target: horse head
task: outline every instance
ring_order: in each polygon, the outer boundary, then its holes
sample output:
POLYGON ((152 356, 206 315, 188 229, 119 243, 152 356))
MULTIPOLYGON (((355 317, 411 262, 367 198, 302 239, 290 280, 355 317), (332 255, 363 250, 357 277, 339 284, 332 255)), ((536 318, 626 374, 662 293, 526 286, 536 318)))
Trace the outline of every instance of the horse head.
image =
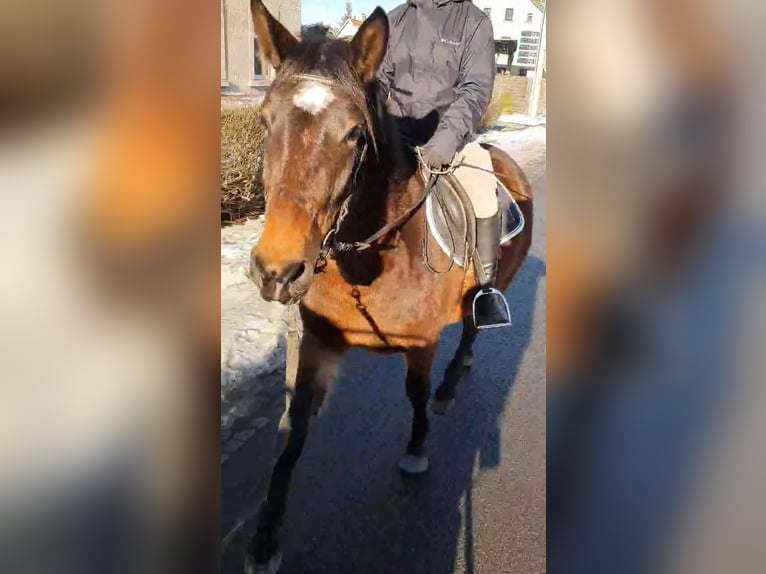
POLYGON ((330 38, 298 40, 268 12, 260 0, 252 0, 251 9, 255 31, 261 54, 277 71, 277 76, 264 98, 261 108, 262 121, 266 132, 263 179, 266 200, 265 225, 261 238, 251 253, 250 274, 265 300, 291 304, 299 301, 308 291, 314 276, 315 264, 326 240, 336 227, 349 197, 353 193, 361 165, 369 154, 377 154, 375 121, 369 101, 375 86, 375 75, 385 53, 388 39, 388 20, 384 11, 378 7, 363 24, 350 42, 330 38))

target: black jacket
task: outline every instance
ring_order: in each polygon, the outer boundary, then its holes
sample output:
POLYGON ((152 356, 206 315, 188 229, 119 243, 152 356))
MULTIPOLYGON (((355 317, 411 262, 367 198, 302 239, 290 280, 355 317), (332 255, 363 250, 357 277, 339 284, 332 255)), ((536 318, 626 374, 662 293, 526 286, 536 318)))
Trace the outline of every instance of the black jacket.
POLYGON ((388 110, 399 119, 403 134, 415 143, 431 147, 442 156, 449 157, 461 149, 467 137, 476 129, 491 99, 496 69, 493 30, 489 17, 468 0, 410 0, 389 13, 390 33, 387 52, 377 75, 384 90, 389 96, 388 110))

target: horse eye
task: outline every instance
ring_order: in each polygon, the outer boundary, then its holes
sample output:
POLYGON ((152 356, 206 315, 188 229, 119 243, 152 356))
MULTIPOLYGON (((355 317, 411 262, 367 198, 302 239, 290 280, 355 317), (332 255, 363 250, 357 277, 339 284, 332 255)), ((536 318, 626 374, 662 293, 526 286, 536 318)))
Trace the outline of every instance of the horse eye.
POLYGON ((354 144, 358 142, 364 133, 363 127, 360 125, 356 125, 346 134, 345 140, 349 143, 354 144))

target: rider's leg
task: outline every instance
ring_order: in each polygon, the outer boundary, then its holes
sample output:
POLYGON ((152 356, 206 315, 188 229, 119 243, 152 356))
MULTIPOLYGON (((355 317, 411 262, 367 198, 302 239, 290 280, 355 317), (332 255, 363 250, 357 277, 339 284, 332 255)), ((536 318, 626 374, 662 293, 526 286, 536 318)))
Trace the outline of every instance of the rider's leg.
POLYGON ((501 225, 500 212, 491 217, 477 219, 477 250, 483 271, 484 277, 480 291, 474 303, 474 321, 477 328, 497 327, 510 325, 510 320, 507 303, 502 292, 494 288, 497 270, 499 242, 501 234, 501 225))
POLYGON ((481 282, 481 291, 475 302, 474 320, 477 328, 505 326, 510 324, 507 304, 502 293, 494 289, 497 270, 497 263, 501 233, 501 219, 496 195, 497 181, 489 152, 477 143, 470 143, 458 154, 465 165, 455 170, 455 176, 466 191, 472 203, 477 220, 477 250, 484 276, 481 282))

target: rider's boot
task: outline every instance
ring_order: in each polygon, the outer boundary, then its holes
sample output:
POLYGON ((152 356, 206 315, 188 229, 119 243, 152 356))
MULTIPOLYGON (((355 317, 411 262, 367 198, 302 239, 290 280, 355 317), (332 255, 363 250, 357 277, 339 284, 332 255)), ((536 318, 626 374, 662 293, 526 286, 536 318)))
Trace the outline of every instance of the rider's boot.
POLYGON ((501 232, 501 215, 499 211, 495 215, 488 218, 477 218, 477 251, 484 274, 484 280, 473 301, 473 317, 476 328, 480 329, 511 326, 509 307, 502 293, 494 287, 497 270, 498 255, 501 232))

